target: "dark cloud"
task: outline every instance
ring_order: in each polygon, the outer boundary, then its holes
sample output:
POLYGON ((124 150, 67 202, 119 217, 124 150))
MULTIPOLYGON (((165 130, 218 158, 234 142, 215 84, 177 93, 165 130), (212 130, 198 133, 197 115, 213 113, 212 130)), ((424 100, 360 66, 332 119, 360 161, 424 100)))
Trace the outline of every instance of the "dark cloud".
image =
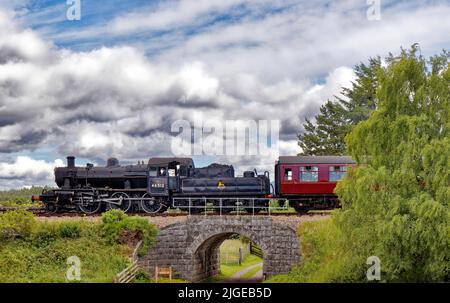
POLYGON ((17 50, 9 47, 1 47, 0 50, 0 64, 13 63, 15 63, 23 61, 26 59, 23 55, 17 52, 17 50))

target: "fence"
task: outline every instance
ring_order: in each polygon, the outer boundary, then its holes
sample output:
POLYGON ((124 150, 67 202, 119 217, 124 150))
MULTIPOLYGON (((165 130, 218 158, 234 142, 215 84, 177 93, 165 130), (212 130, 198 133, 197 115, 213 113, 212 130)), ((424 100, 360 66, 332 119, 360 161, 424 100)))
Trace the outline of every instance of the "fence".
POLYGON ((172 207, 187 211, 189 215, 203 211, 205 216, 208 214, 208 210, 212 210, 222 215, 230 214, 233 210, 237 215, 246 214, 253 214, 251 215, 259 214, 262 210, 266 215, 270 216, 273 211, 285 211, 289 209, 286 199, 258 198, 239 197, 229 198, 208 198, 204 197, 200 198, 180 198, 174 197, 172 207), (282 206, 272 206, 271 201, 276 201, 278 205, 284 205, 282 206), (262 203, 268 206, 261 206, 262 203), (202 203, 198 203, 200 199, 202 203))
POLYGON ((138 262, 137 254, 138 250, 142 244, 142 241, 139 241, 136 246, 130 259, 130 261, 133 263, 123 270, 123 271, 116 275, 115 280, 114 278, 114 283, 130 283, 135 277, 135 276, 139 269, 138 262))
POLYGON ((243 259, 249 254, 250 254, 250 246, 249 244, 245 244, 239 248, 239 254, 227 252, 222 252, 220 253, 221 263, 228 264, 226 265, 232 264, 236 264, 240 265, 241 264, 243 259))
POLYGON ((252 254, 261 258, 263 258, 263 253, 261 248, 257 245, 252 242, 251 241, 249 246, 250 254, 252 254))

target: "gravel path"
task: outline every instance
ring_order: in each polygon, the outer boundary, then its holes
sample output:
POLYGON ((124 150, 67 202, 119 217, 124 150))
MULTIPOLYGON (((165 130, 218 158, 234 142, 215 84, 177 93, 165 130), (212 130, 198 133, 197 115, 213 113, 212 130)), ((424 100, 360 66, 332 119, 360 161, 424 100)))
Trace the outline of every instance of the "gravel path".
POLYGON ((252 278, 248 279, 243 279, 242 276, 246 274, 249 271, 255 268, 255 267, 262 266, 262 262, 255 264, 247 267, 234 274, 232 277, 220 282, 231 283, 251 283, 260 282, 262 279, 262 270, 258 271, 252 278))

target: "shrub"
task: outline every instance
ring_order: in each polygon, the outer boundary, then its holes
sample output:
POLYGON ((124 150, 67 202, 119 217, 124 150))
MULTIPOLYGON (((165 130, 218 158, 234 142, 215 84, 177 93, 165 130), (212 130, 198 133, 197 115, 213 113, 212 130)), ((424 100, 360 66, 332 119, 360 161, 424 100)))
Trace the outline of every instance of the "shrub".
POLYGON ((59 238, 60 234, 56 223, 42 223, 37 225, 34 231, 31 236, 31 239, 34 245, 41 247, 46 246, 52 243, 59 238))
POLYGON ((14 210, 12 211, 8 211, 4 213, 0 214, 0 239, 13 239, 19 237, 24 238, 29 236, 36 222, 33 214, 27 211, 23 210, 14 210))
POLYGON ((157 234, 157 230, 155 226, 149 223, 147 219, 139 217, 130 217, 120 210, 111 210, 102 214, 102 222, 101 229, 104 236, 110 243, 132 244, 136 244, 139 240, 143 240, 143 244, 139 251, 140 254, 144 253, 153 242, 157 234))
POLYGON ((60 237, 65 238, 76 238, 80 237, 81 231, 81 227, 79 223, 77 222, 61 222, 59 226, 59 233, 60 237))

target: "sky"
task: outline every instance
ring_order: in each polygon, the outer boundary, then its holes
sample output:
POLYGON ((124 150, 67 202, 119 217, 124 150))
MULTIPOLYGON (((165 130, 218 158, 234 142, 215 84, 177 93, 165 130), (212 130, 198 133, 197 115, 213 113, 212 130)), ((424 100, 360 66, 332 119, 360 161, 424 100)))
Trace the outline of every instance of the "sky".
POLYGON ((67 154, 77 156, 77 166, 91 162, 101 166, 108 157, 116 157, 123 163, 133 163, 155 156, 173 156, 173 134, 171 130, 173 123, 180 120, 243 121, 277 120, 280 124, 277 154, 267 155, 227 156, 195 155, 197 167, 213 162, 233 164, 238 172, 254 168, 271 171, 278 155, 294 155, 300 152, 296 141, 305 119, 314 117, 322 104, 340 94, 342 87, 349 87, 354 79, 353 67, 376 55, 385 56, 418 42, 423 56, 430 56, 450 48, 450 1, 439 0, 427 1, 352 0, 330 1, 287 0, 283 1, 251 0, 118 1, 80 0, 79 20, 69 20, 77 0, 0 0, 0 190, 33 185, 53 185, 53 167, 64 165, 67 154))

